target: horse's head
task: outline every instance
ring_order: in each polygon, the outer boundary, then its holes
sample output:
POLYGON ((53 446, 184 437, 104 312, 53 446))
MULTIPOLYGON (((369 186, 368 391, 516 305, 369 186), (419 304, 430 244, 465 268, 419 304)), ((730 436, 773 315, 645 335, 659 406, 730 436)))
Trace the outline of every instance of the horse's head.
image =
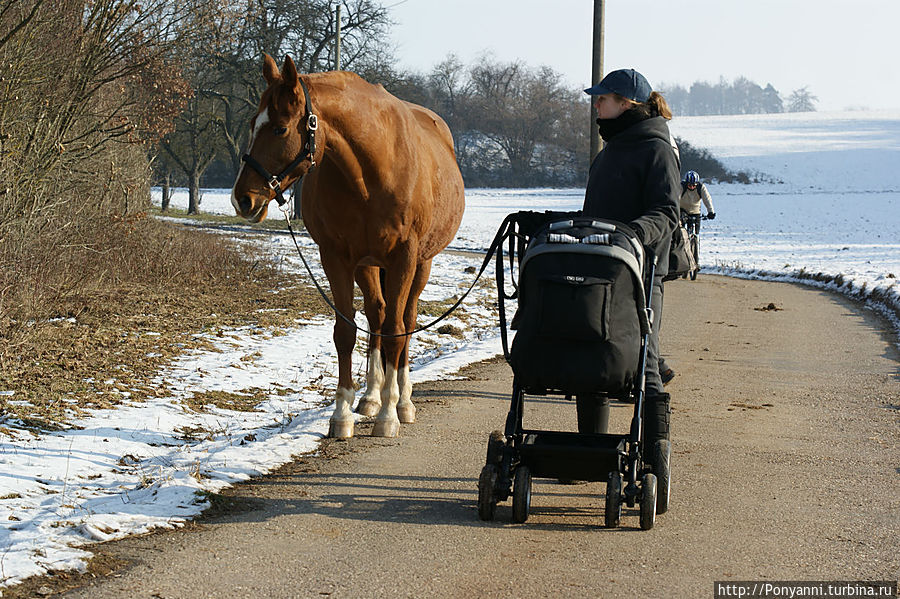
POLYGON ((232 202, 237 214, 253 222, 258 222, 265 218, 270 201, 277 198, 283 202, 281 194, 308 171, 315 164, 315 155, 318 150, 315 132, 317 125, 315 116, 311 116, 311 108, 307 90, 301 82, 291 57, 286 57, 281 72, 270 55, 265 55, 263 73, 268 85, 261 98, 259 108, 255 116, 251 119, 247 153, 232 190, 232 202))

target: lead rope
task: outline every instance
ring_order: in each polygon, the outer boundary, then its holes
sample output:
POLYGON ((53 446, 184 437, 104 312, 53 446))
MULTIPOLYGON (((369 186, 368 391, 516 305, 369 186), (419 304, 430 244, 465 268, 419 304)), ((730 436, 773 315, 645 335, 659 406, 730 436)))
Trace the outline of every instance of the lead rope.
MULTIPOLYGON (((339 311, 316 279, 307 261, 304 256, 290 221, 289 209, 279 207, 284 215, 291 237, 303 264, 310 278, 323 299, 338 317, 358 330, 373 336, 386 337, 406 337, 425 330, 433 326, 447 317, 457 308, 472 290, 488 266, 493 255, 508 235, 512 215, 508 215, 499 228, 491 244, 475 279, 462 296, 443 314, 431 322, 406 333, 398 334, 389 334, 377 333, 362 327, 339 311)), ((502 265, 502 260, 498 263, 502 265)))

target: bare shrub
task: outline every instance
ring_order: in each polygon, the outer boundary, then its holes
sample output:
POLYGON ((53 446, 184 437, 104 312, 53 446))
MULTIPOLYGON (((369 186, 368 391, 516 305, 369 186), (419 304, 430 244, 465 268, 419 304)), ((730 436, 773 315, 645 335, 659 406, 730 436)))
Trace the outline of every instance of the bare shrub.
POLYGON ((24 372, 37 355, 53 355, 40 346, 55 319, 121 315, 136 311, 144 297, 182 299, 184 295, 245 266, 220 240, 203 235, 185 235, 143 216, 149 205, 149 147, 171 129, 190 89, 175 66, 191 29, 182 20, 206 0, 148 0, 138 3, 128 0, 0 0, 0 369, 0 382, 21 381, 13 372, 24 372))

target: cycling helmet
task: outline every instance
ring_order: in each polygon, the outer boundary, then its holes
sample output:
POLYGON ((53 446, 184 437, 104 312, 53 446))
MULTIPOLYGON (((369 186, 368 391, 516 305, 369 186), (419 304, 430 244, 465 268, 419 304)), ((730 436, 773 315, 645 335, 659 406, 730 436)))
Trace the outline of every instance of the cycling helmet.
POLYGON ((692 171, 688 171, 685 177, 685 182, 690 185, 696 185, 700 183, 700 178, 699 174, 695 171, 691 170, 692 171))

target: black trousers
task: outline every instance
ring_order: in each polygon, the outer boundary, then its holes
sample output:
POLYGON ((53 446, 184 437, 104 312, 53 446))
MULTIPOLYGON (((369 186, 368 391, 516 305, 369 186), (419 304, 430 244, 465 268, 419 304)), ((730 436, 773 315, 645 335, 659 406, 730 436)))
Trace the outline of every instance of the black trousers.
POLYGON ((652 332, 649 338, 646 369, 646 383, 645 390, 647 395, 662 393, 664 389, 660 375, 659 366, 660 357, 659 342, 663 310, 663 284, 662 277, 655 277, 651 293, 651 306, 653 313, 652 332))

